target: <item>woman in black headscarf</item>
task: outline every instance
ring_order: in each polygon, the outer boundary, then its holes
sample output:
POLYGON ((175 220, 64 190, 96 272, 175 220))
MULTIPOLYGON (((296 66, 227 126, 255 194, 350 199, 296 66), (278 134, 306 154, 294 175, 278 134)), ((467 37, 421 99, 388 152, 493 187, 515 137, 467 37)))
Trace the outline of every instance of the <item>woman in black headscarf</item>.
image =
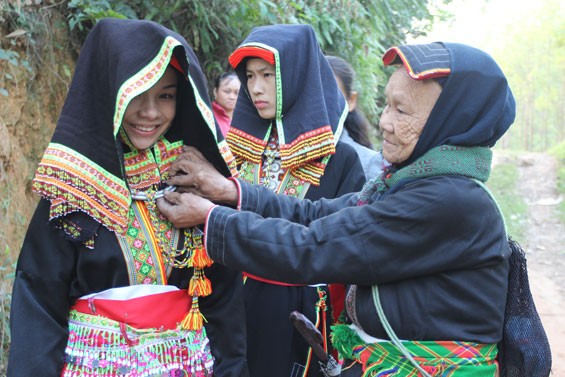
POLYGON ((386 86, 387 103, 380 120, 383 137, 383 156, 392 164, 381 176, 366 183, 361 192, 332 200, 300 201, 275 195, 264 189, 218 175, 192 151, 172 168, 171 174, 188 173, 171 178, 171 183, 183 184, 190 193, 171 193, 158 203, 166 217, 183 224, 206 224, 206 246, 210 257, 220 263, 268 278, 294 283, 344 283, 350 285, 346 298, 347 324, 335 326, 332 335, 333 343, 345 360, 343 375, 361 376, 386 375, 405 376, 419 374, 497 376, 497 343, 501 340, 508 282, 510 250, 502 216, 483 185, 488 179, 491 167, 491 148, 514 121, 515 103, 504 74, 488 54, 466 45, 449 43, 434 43, 424 45, 408 45, 392 48, 382 57, 385 65, 398 65, 386 86), (200 195, 222 204, 238 205, 238 210, 214 204, 200 195), (402 339, 403 349, 397 346, 396 338, 402 339))
POLYGON ((241 297, 241 274, 209 261, 203 249, 201 231, 198 227, 176 228, 159 214, 154 200, 162 195, 165 180, 172 163, 186 145, 198 146, 217 170, 227 177, 235 170, 234 160, 214 121, 205 79, 195 54, 181 36, 153 22, 133 20, 103 19, 95 25, 82 48, 68 95, 51 141, 40 163, 33 181, 33 190, 42 197, 31 222, 18 260, 11 310, 11 344, 8 371, 9 376, 199 376, 246 376, 244 312, 241 297))
MULTIPOLYGON (((329 65, 321 51, 313 28, 309 25, 272 25, 254 28, 250 34, 228 59, 242 83, 230 130, 226 138, 238 164, 239 178, 248 182, 262 185, 277 193, 312 200, 337 197, 360 189, 365 181, 362 166, 354 150, 348 145, 338 142, 347 113, 346 105, 329 65)), ((271 279, 265 279, 256 274, 245 273, 244 291, 246 308, 249 371, 251 376, 263 377, 314 376, 319 375, 319 365, 315 355, 289 321, 289 312, 300 311, 316 324, 322 333, 328 334, 332 317, 327 285, 310 286, 299 284, 289 284, 271 279)))

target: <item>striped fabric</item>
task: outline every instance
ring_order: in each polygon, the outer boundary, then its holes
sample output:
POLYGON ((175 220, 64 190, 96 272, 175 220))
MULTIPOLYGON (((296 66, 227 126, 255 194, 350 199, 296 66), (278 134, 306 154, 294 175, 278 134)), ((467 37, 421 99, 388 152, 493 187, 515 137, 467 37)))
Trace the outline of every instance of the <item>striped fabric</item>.
MULTIPOLYGON (((423 369, 433 376, 452 377, 498 377, 498 365, 496 358, 498 351, 496 344, 483 344, 455 341, 403 341, 404 345, 423 369)), ((419 376, 419 372, 392 342, 386 341, 368 344, 363 341, 352 328, 347 325, 337 325, 332 327, 332 343, 339 353, 340 358, 353 360, 362 365, 363 373, 362 377, 388 376, 403 377, 419 376)))

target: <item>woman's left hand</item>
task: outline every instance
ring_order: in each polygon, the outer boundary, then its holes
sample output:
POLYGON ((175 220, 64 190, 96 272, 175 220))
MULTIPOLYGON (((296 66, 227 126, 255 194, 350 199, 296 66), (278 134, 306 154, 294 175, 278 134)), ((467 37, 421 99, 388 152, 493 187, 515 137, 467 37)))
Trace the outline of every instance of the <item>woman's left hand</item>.
POLYGON ((186 228, 205 223, 209 211, 214 205, 211 201, 196 195, 189 193, 166 192, 163 198, 158 199, 156 203, 159 210, 176 228, 186 228))

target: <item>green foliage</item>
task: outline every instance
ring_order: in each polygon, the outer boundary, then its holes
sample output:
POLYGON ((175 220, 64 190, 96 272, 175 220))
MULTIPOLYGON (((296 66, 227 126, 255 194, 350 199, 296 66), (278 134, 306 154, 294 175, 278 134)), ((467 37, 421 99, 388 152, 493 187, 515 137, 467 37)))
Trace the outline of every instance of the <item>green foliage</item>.
MULTIPOLYGON (((375 126, 384 103, 382 93, 389 74, 382 66, 379 59, 389 46, 405 43, 407 38, 412 38, 426 33, 435 21, 445 16, 436 9, 452 0, 230 0, 80 0, 58 1, 13 2, 1 2, 0 17, 5 30, 23 30, 29 47, 46 46, 45 38, 49 33, 46 20, 52 12, 58 11, 67 21, 66 27, 70 30, 74 47, 78 51, 90 29, 100 19, 110 17, 153 20, 166 26, 184 36, 195 51, 210 83, 228 67, 227 57, 248 34, 254 26, 281 23, 309 23, 316 30, 320 44, 325 53, 340 56, 351 62, 357 73, 357 91, 361 93, 359 106, 375 126)), ((1 87, 0 94, 8 94, 1 87)), ((9 53, 10 48, 0 47, 9 53)), ((8 55, 11 60, 15 55, 8 55)), ((42 54, 35 53, 36 58, 42 54)))
POLYGON ((528 210, 527 205, 517 190, 517 185, 519 177, 517 165, 510 163, 502 163, 495 166, 488 181, 488 185, 496 199, 503 213, 509 235, 519 242, 524 242, 524 237, 525 225, 528 210))
POLYGON ((127 4, 120 2, 112 2, 116 10, 112 9, 112 5, 110 1, 100 0, 72 0, 68 3, 68 7, 73 11, 68 15, 68 19, 70 30, 73 31, 76 27, 81 31, 85 30, 87 27, 91 27, 97 20, 110 17, 115 18, 135 18, 135 12, 127 4))
MULTIPOLYGON (((49 39, 54 30, 49 30, 50 20, 52 15, 56 10, 53 5, 49 5, 50 1, 45 1, 43 6, 41 1, 33 2, 41 5, 27 4, 32 2, 6 2, 0 1, 0 31, 4 34, 2 39, 0 39, 0 60, 6 60, 15 67, 22 66, 31 74, 35 73, 43 63, 43 50, 53 48, 49 43, 49 39), (22 49, 26 53, 21 53, 22 49)), ((14 79, 11 77, 5 77, 10 74, 2 71, 2 77, 9 80, 14 79)), ((0 87, 2 94, 9 95, 8 91, 0 87)))
POLYGON ((414 37, 425 33, 436 18, 428 9, 428 3, 446 3, 451 0, 255 0, 237 1, 215 0, 202 1, 198 0, 135 0, 129 1, 73 0, 68 3, 69 11, 69 28, 87 31, 95 22, 104 17, 113 16, 154 20, 182 34, 194 49, 210 82, 218 75, 228 68, 227 58, 254 26, 279 23, 309 23, 316 30, 320 44, 325 53, 340 56, 351 62, 358 75, 358 90, 361 94, 360 107, 375 125, 383 103, 382 94, 388 75, 379 62, 384 51, 390 46, 404 43, 409 36, 414 37))
POLYGON ((565 65, 565 20, 562 16, 565 11, 565 3, 559 0, 545 0, 533 2, 523 2, 522 7, 528 6, 528 12, 524 12, 501 32, 495 34, 497 50, 499 53, 495 57, 506 73, 517 103, 516 122, 509 131, 505 144, 506 149, 519 149, 542 152, 565 139, 565 128, 563 124, 565 117, 565 107, 562 100, 565 95, 565 77, 562 72, 565 65))

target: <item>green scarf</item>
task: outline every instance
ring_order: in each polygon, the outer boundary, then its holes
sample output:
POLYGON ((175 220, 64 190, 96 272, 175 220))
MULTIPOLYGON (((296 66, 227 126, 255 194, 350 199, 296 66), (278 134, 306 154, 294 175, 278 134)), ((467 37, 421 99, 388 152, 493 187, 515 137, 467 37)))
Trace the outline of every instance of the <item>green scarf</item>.
POLYGON ((490 170, 492 158, 492 152, 489 148, 483 147, 466 147, 443 145, 432 149, 411 164, 395 171, 394 168, 384 171, 381 175, 374 178, 365 183, 359 195, 358 205, 362 205, 367 204, 374 193, 383 193, 401 181, 409 179, 416 179, 444 175, 456 175, 463 176, 478 180, 482 182, 486 182, 490 174, 490 170))

